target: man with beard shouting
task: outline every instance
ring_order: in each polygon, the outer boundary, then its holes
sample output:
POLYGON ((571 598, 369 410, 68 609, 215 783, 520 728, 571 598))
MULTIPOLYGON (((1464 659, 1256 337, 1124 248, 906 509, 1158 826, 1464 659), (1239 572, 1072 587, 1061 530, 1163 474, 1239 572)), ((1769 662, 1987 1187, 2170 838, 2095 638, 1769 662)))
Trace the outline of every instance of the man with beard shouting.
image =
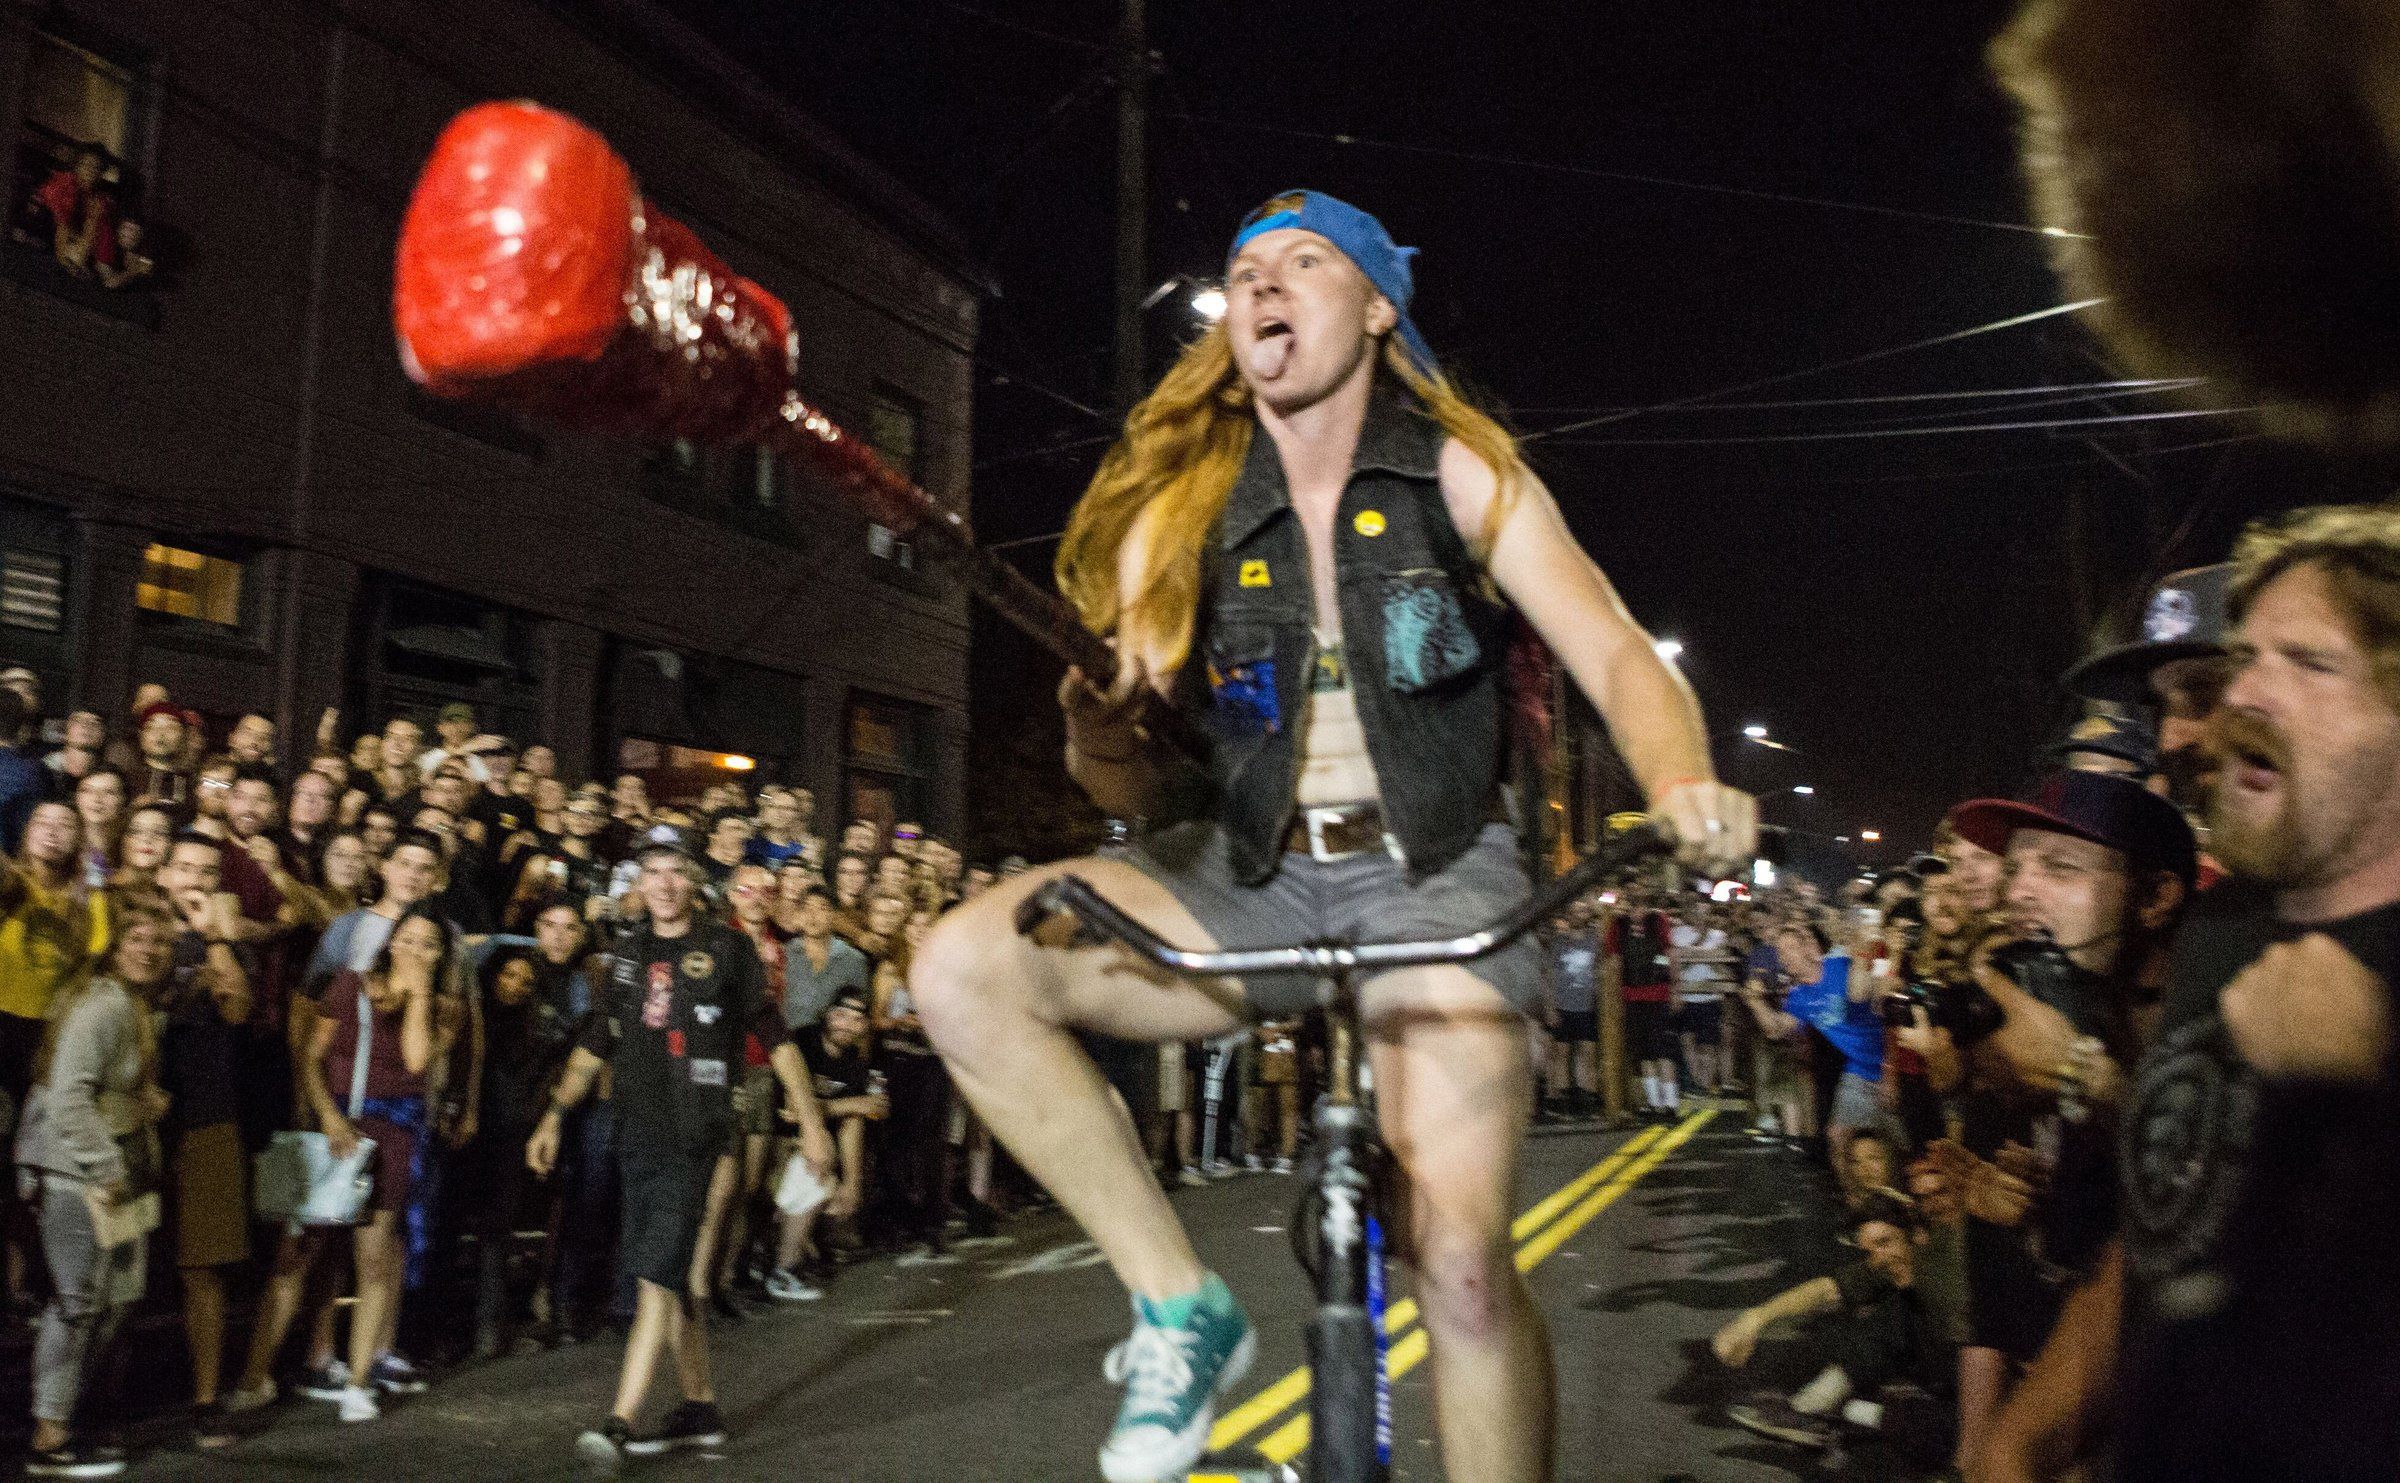
POLYGON ((2395 1056, 2395 983, 2400 983, 2400 515, 2385 507, 2304 510, 2241 541, 2229 594, 2231 669, 2212 736, 2221 767, 2210 805, 2211 849, 2235 880, 2199 897, 2177 944, 2158 1033, 2135 1075, 2124 1117, 2121 1253, 2075 1301, 1971 1473, 1981 1481, 2060 1477, 2095 1448, 2104 1416, 2115 1412, 2117 1475, 2122 1480, 2390 1480, 2400 1454, 2400 1057, 2395 1056))

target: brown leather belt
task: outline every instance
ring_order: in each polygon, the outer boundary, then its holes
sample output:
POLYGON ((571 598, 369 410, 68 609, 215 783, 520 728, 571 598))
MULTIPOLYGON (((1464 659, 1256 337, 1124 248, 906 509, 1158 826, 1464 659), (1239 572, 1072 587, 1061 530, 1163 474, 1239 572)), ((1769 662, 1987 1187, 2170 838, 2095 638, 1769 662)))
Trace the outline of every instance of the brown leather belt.
POLYGON ((1299 809, 1286 835, 1285 846, 1288 852, 1308 855, 1324 863, 1371 853, 1396 853, 1396 846, 1388 834, 1380 807, 1374 801, 1340 806, 1299 809))

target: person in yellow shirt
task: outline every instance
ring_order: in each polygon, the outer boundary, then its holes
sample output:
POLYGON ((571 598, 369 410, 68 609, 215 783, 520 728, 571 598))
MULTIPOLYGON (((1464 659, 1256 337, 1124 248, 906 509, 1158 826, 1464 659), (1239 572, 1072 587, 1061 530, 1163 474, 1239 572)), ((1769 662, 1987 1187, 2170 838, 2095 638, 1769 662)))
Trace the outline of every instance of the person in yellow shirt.
POLYGON ((81 878, 82 821, 73 806, 62 802, 44 802, 30 816, 20 854, 12 860, 0 855, 0 1088, 8 1097, 11 1120, 30 1086, 33 1062, 52 1006, 60 991, 82 980, 106 946, 108 933, 105 893, 88 889, 81 878))

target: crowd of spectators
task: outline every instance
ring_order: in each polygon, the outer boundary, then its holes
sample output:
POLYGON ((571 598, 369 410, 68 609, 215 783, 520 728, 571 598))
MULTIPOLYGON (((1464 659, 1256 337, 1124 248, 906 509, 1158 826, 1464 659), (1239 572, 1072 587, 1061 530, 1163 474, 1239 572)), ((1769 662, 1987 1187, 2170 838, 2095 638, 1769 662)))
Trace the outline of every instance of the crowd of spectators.
POLYGON ((1906 865, 1819 886, 1792 876, 1762 891, 1665 875, 1621 882, 1550 925, 1546 1116, 1630 1103, 1635 1115, 1668 1120, 1695 1093, 1750 1120, 1750 1137, 1807 1151, 1838 1192, 1856 1259, 1740 1312, 1713 1339, 1716 1361, 1740 1372, 1770 1336, 1804 1345, 1806 1383, 1743 1395, 1726 1407, 1730 1421, 1779 1443, 1836 1457, 1862 1445, 1887 1449, 1906 1475, 2022 1483, 2098 1466, 2124 1479, 2391 1477, 2400 1406, 2393 1364, 2390 1223, 2400 1199, 2392 835, 2400 699, 2390 681, 2400 596, 2400 517, 2386 506, 2302 511, 2246 536, 2234 562, 2173 575, 2150 595, 2140 639, 2091 659, 2065 677, 2077 712, 2017 796, 1960 802, 1906 865))
POLYGON ((16 203, 9 229, 14 240, 46 250, 61 271, 111 290, 127 289, 150 279, 157 268, 142 221, 127 208, 110 176, 121 171, 103 147, 85 143, 64 154, 16 203))
POLYGON ((196 1444, 227 1446, 288 1392, 331 1402, 356 1422, 458 1361, 586 1340, 629 1317, 633 1286, 615 1267, 616 1167, 606 1085, 567 1120, 549 1178, 527 1169, 527 1144, 599 997, 605 953, 643 922, 634 858, 664 841, 677 846, 705 914, 752 943, 785 1032, 800 1049, 839 1151, 829 1200, 787 1221, 770 1197, 792 1130, 776 1120, 771 1050, 751 1034, 734 1092, 742 1133, 707 1194, 708 1260, 695 1291, 722 1318, 816 1298, 842 1264, 882 1250, 935 1259, 956 1230, 987 1234, 996 1220, 991 1147, 957 1103, 911 1012, 904 980, 910 948, 942 910, 1023 863, 977 866, 915 825, 858 820, 821 832, 808 789, 725 781, 690 799, 653 799, 638 774, 582 783, 560 775, 554 750, 485 733, 464 704, 345 738, 329 714, 301 756, 288 756, 272 720, 253 713, 213 738, 199 717, 148 685, 121 722, 83 711, 47 722, 33 672, 11 666, 0 679, 0 1113, 15 1138, 20 1177, 0 1210, 11 1301, 38 1316, 33 1469, 85 1477, 122 1465, 115 1452, 78 1440, 78 1415, 105 1426, 158 1398, 89 1394, 120 1322, 179 1302, 196 1444), (372 1196, 355 1225, 303 1225, 259 1218, 251 1186, 256 1155, 290 1129, 320 1130, 336 1156, 372 1139, 372 1196))
MULTIPOLYGON (((32 1472, 101 1477, 124 1462, 87 1436, 142 1402, 110 1390, 110 1340, 129 1313, 180 1321, 194 1444, 230 1446, 292 1392, 366 1423, 452 1365, 587 1340, 631 1316, 634 1284, 615 1249, 619 1130, 591 1024, 660 896, 650 879, 665 857, 717 943, 753 947, 767 1004, 729 1080, 738 1134, 689 1194, 698 1234, 689 1297, 727 1320, 813 1299, 863 1256, 938 1263, 1034 1197, 957 1097, 909 1002, 909 955, 941 913, 1024 864, 979 865, 914 824, 855 819, 822 833, 807 789, 720 780, 691 798, 653 799, 642 776, 569 780, 551 749, 483 732, 463 704, 347 738, 329 712, 300 762, 262 714, 215 737, 156 686, 120 721, 81 711, 47 724, 34 673, 8 667, 0 689, 0 1106, 19 1174, 0 1207, 8 1299, 36 1323, 32 1472), (373 1139, 371 1196, 338 1226, 259 1217, 252 1161, 292 1129, 315 1129, 337 1157, 373 1139), (772 1197, 796 1141, 830 1196, 792 1217, 772 1197)), ((2400 605, 2400 518, 2335 509, 2253 537, 2243 562, 2170 578, 2144 638, 2069 677, 2086 706, 2015 797, 1960 802, 1908 864, 1820 887, 1795 875, 1757 890, 1650 873, 1593 894, 1545 929, 1546 991, 1529 1051, 1543 1070, 1538 1118, 1679 1117, 1693 1098, 1823 1162, 1859 1258, 1740 1313, 1714 1339, 1717 1360, 1739 1370, 1788 1324, 1819 1320, 1807 1383, 1735 1401, 1732 1421, 1795 1448, 1885 1445, 1926 1471, 2000 1480, 2052 1475, 2105 1441, 2103 1418, 2180 1416, 2203 1393, 2213 1420, 2271 1403, 2328 1412, 2307 1439, 2339 1477, 2388 1412, 2380 1381, 2345 1389, 2323 1364, 2387 1363, 2395 1072, 2391 904, 2365 885, 2290 925, 2264 914, 2253 884, 2381 846, 2400 741, 2388 680, 2400 605), (2242 812, 2253 795, 2285 799, 2271 819, 2242 812), (2311 1350, 2309 1325, 2348 1337, 2311 1350)), ((1324 1051, 1306 1018, 1113 1058, 1163 1177, 1186 1185, 1295 1167, 1324 1051)), ((2142 1457, 2180 1445, 2153 1424, 2142 1457)))
MULTIPOLYGON (((585 782, 561 776, 554 749, 484 732, 465 704, 346 736, 330 712, 297 757, 266 715, 244 715, 218 736, 158 686, 143 686, 120 722, 85 710, 46 721, 38 677, 19 665, 0 676, 0 1120, 16 1133, 21 1180, 0 1211, 12 1302, 39 1315, 33 1467, 53 1475, 102 1476, 123 1458, 75 1431, 158 1406, 156 1395, 103 1395, 109 1339, 126 1316, 181 1306, 194 1445, 228 1447, 295 1395, 362 1423, 452 1365, 592 1340, 631 1323, 637 1286, 618 1264, 618 1132, 605 1081, 562 1122, 546 1175, 528 1169, 527 1149, 603 994, 606 954, 644 925, 638 859, 663 841, 682 851, 701 913, 756 947, 766 993, 804 1061, 838 1155, 826 1201, 787 1218, 772 1198, 798 1131, 779 1118, 770 1046, 749 1035, 733 1089, 739 1132, 708 1190, 694 1298, 725 1322, 818 1299, 846 1266, 876 1256, 933 1264, 1038 1198, 962 1104, 912 1011, 906 979, 911 949, 941 913, 1026 862, 974 863, 915 823, 854 819, 822 829, 808 788, 721 780, 690 798, 654 798, 638 773, 585 782), (292 1129, 320 1130, 336 1157, 371 1138, 372 1193, 356 1224, 306 1225, 260 1215, 252 1186, 257 1155, 292 1129), (107 1211, 156 1209, 156 1236, 109 1243, 93 1224, 107 1211)), ((1292 1171, 1318 1048, 1301 1025, 1281 1021, 1212 1044, 1117 1055, 1112 1068, 1173 1182, 1292 1171)))

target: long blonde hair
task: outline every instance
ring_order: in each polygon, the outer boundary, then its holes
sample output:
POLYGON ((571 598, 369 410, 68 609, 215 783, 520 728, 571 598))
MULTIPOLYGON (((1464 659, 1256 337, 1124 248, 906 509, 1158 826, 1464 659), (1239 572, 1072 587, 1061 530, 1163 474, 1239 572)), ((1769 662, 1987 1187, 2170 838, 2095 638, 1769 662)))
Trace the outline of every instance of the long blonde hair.
MULTIPOLYGON (((1137 405, 1070 517, 1054 566, 1059 586, 1089 629, 1117 636, 1123 649, 1150 658, 1161 675, 1181 665, 1189 656, 1201 592, 1204 547, 1246 460, 1256 425, 1250 391, 1237 372, 1222 320, 1189 344, 1159 385, 1137 405), (1138 519, 1155 506, 1135 590, 1121 590, 1118 554, 1138 519)), ((1496 472, 1499 488, 1472 549, 1484 561, 1512 510, 1525 469, 1514 439, 1493 417, 1471 404, 1445 375, 1420 371, 1393 335, 1385 335, 1379 372, 1393 377, 1442 428, 1496 472)))

